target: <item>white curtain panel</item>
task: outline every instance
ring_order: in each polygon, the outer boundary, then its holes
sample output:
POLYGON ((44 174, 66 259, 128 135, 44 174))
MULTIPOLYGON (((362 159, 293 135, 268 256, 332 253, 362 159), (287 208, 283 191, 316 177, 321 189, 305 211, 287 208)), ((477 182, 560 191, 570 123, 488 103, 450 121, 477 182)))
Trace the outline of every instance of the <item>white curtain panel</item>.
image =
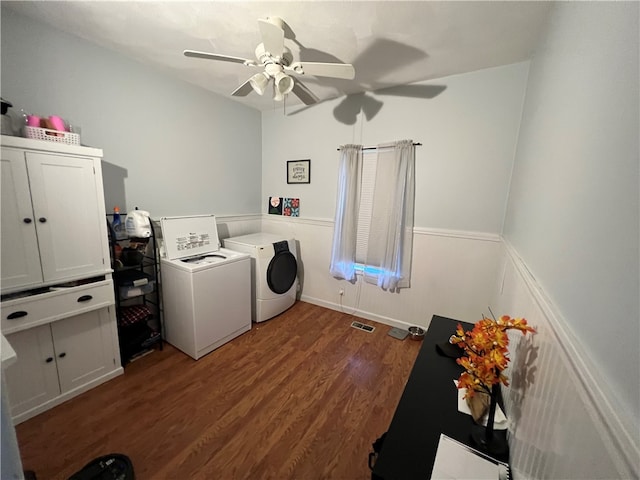
POLYGON ((391 144, 379 145, 371 224, 369 234, 366 265, 380 268, 364 268, 364 280, 387 290, 410 287, 410 283, 414 214, 415 188, 415 147, 412 140, 403 140, 391 144))
POLYGON ((355 267, 355 257, 357 233, 357 222, 360 197, 360 190, 362 170, 362 145, 342 145, 340 149, 340 158, 338 178, 338 195, 336 205, 335 224, 330 268, 330 272, 332 276, 354 282, 356 278, 355 267))

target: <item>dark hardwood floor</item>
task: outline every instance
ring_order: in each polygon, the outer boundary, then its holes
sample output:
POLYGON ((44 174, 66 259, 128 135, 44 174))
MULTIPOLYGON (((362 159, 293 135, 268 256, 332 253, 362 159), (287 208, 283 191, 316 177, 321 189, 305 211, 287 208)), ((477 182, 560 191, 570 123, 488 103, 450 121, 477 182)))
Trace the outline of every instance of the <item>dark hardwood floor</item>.
POLYGON ((354 317, 300 301, 285 313, 269 321, 254 325, 253 329, 196 362, 170 345, 128 365, 123 375, 17 426, 17 432, 24 468, 34 470, 39 480, 66 479, 95 457, 110 453, 124 453, 132 459, 137 479, 370 479, 367 458, 373 441, 387 429, 421 344, 410 340, 399 341, 387 335, 390 327, 369 321, 364 322, 378 327, 372 334, 349 327, 354 317))

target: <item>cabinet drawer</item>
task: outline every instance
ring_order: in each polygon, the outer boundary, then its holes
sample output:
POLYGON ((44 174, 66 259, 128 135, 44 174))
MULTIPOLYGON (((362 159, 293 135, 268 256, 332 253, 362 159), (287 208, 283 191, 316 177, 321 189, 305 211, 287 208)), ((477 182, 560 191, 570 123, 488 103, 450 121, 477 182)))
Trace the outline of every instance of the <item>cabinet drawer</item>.
POLYGON ((28 328, 104 307, 114 304, 113 285, 111 279, 94 284, 51 291, 46 293, 4 302, 1 309, 2 316, 1 321, 2 332, 6 335, 28 328))

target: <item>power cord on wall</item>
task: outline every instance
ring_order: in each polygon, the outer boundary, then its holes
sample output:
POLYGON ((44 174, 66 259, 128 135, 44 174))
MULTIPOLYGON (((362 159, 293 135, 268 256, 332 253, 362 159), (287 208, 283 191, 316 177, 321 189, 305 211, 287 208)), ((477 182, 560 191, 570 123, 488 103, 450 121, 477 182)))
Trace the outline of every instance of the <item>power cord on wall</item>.
POLYGON ((339 297, 340 311, 345 314, 352 316, 359 310, 359 305, 361 294, 362 282, 360 276, 356 275, 356 285, 357 283, 356 298, 355 305, 352 312, 347 312, 344 310, 343 299, 345 290, 342 288, 340 288, 339 293, 339 297))

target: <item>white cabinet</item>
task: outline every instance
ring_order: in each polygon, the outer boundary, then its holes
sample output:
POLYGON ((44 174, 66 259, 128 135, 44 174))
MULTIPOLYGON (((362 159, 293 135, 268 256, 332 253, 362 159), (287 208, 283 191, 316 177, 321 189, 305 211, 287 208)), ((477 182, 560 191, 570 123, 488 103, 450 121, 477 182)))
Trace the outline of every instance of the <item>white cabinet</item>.
POLYGON ((115 315, 115 303, 103 195, 101 161, 102 151, 98 149, 16 137, 2 136, 1 153, 1 288, 2 296, 0 329, 17 354, 17 361, 6 369, 5 376, 11 412, 15 422, 23 421, 122 373, 115 315))
POLYGON ((34 141, 41 149, 21 148, 6 145, 8 137, 3 137, 1 160, 2 188, 1 192, 2 264, 2 292, 11 291, 102 274, 109 271, 108 248, 104 215, 104 205, 100 164, 100 150, 80 147, 66 147, 76 153, 41 150, 43 141, 34 141))
POLYGON ((26 165, 23 152, 2 148, 1 155, 1 230, 2 234, 1 253, 2 277, 1 282, 2 288, 36 284, 43 281, 32 207, 26 165))
POLYGON ((12 416, 18 419, 27 412, 34 414, 44 410, 62 401, 61 395, 68 395, 78 389, 87 390, 93 382, 111 374, 118 363, 117 359, 118 355, 114 349, 113 334, 108 309, 100 309, 54 322, 25 330, 6 336, 16 353, 17 361, 5 370, 12 416))
POLYGON ((20 359, 5 370, 5 378, 8 386, 12 417, 20 414, 47 402, 58 396, 60 392, 57 375, 53 345, 50 326, 47 324, 7 336, 7 339, 20 359))
POLYGON ((105 310, 103 309, 76 316, 51 324, 52 335, 58 368, 58 375, 61 391, 66 392, 80 387, 95 379, 99 378, 112 370, 116 364, 116 353, 113 348, 113 337, 105 310))

